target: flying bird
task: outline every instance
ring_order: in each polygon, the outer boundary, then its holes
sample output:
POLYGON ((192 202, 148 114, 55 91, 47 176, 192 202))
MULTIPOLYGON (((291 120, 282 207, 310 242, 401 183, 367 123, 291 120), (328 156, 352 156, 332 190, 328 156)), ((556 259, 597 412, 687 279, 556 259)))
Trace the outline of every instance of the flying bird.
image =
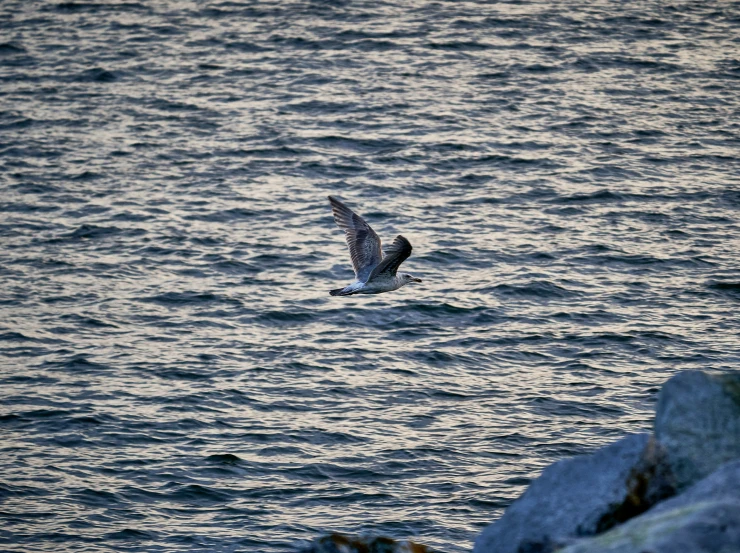
POLYGON ((329 196, 335 221, 340 228, 344 230, 356 278, 354 282, 345 287, 329 291, 331 296, 347 296, 357 294, 376 294, 395 290, 411 282, 423 282, 409 273, 397 274, 398 267, 411 255, 412 247, 409 241, 401 235, 397 236, 391 245, 387 247, 384 256, 381 246, 381 240, 365 220, 333 196, 329 196))

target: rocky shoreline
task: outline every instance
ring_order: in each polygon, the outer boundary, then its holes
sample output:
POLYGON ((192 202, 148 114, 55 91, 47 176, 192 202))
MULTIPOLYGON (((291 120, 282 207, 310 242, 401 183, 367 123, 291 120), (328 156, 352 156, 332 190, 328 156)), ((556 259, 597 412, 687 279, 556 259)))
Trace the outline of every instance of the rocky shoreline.
POLYGON ((475 542, 474 553, 589 553, 644 552, 656 553, 740 551, 740 374, 712 375, 698 371, 687 371, 674 376, 661 388, 652 434, 631 435, 592 454, 564 460, 551 465, 497 521, 485 529, 475 542), (721 483, 732 482, 734 474, 735 484, 722 488, 721 483))
MULTIPOLYGON (((685 371, 671 378, 661 389, 652 433, 630 435, 593 453, 559 461, 548 467, 506 511, 501 518, 486 528, 475 541, 473 553, 740 553, 740 374, 710 374, 699 371, 685 371)), ((304 553, 431 553, 430 549, 420 544, 377 537, 367 538, 331 534, 314 541, 304 553)))

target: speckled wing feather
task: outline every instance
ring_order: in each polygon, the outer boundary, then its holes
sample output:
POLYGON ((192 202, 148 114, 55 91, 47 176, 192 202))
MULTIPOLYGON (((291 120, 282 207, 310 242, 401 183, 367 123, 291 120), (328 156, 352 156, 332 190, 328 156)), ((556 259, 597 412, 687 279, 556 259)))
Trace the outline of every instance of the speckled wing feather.
POLYGON ((381 240, 372 228, 358 215, 336 198, 329 196, 335 221, 340 228, 344 230, 352 261, 353 266, 357 280, 364 282, 368 279, 372 271, 381 261, 382 257, 381 240))
POLYGON ((386 255, 379 264, 375 267, 370 275, 368 281, 383 274, 387 274, 393 276, 395 275, 399 267, 412 253, 412 247, 409 241, 404 236, 398 235, 390 246, 386 248, 386 255))

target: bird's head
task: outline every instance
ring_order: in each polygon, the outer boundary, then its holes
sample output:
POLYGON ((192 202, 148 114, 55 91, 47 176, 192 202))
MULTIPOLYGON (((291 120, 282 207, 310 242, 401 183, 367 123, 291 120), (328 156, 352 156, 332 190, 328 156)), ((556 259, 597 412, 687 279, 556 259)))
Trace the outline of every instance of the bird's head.
POLYGON ((421 283, 422 279, 413 276, 410 274, 406 273, 402 275, 404 280, 404 284, 409 284, 407 283, 414 282, 421 283))

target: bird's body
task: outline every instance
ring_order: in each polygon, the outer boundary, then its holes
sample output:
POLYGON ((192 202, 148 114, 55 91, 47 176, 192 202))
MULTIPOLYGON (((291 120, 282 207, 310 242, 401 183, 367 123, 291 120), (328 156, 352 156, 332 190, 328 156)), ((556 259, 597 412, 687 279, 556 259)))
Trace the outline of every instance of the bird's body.
POLYGON ((397 275, 390 277, 383 277, 367 282, 358 281, 356 280, 344 288, 329 291, 331 295, 373 294, 396 290, 407 283, 397 275))
POLYGON ((397 274, 398 266, 411 255, 412 247, 406 238, 399 234, 383 256, 380 238, 364 220, 336 198, 329 196, 335 220, 338 226, 344 230, 355 273, 356 280, 346 287, 329 291, 332 296, 345 296, 357 294, 375 294, 395 290, 411 282, 421 282, 421 280, 409 274, 397 274))

